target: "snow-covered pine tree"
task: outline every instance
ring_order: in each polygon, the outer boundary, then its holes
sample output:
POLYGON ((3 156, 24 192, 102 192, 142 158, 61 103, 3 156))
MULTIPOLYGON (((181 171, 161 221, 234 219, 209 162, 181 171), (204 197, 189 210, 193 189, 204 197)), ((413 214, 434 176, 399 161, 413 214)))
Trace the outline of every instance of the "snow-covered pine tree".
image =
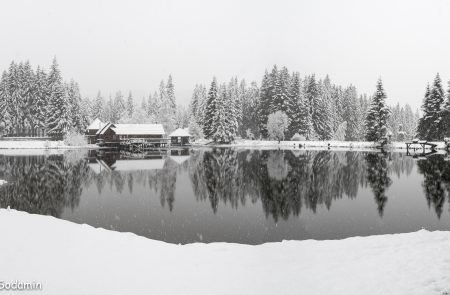
POLYGON ((206 96, 206 91, 205 87, 201 84, 196 84, 194 88, 189 107, 190 117, 191 120, 195 120, 197 125, 203 129, 205 112, 206 96))
POLYGON ((154 110, 155 106, 155 102, 151 93, 150 93, 147 98, 147 107, 145 111, 146 111, 146 115, 150 118, 152 118, 152 122, 155 118, 154 110))
POLYGON ((428 84, 426 88, 426 89, 422 106, 422 110, 423 116, 419 119, 417 129, 417 136, 422 139, 430 139, 429 135, 429 131, 431 127, 431 125, 433 114, 433 109, 432 111, 433 106, 430 95, 431 91, 430 89, 430 85, 428 84))
POLYGON ((150 114, 151 119, 152 117, 152 122, 153 122, 157 123, 160 117, 161 111, 161 103, 160 98, 157 92, 155 91, 152 98, 152 104, 148 106, 148 110, 147 113, 150 114))
POLYGON ((82 98, 80 104, 80 108, 82 123, 83 121, 84 126, 87 126, 96 118, 92 118, 91 115, 92 106, 91 101, 87 98, 82 98))
POLYGON ((82 117, 80 105, 81 103, 81 97, 78 84, 72 79, 69 84, 66 85, 66 90, 69 108, 69 117, 70 125, 69 129, 73 129, 75 131, 79 133, 83 133, 86 127, 85 122, 82 117))
POLYGON ((130 90, 127 100, 126 109, 126 113, 128 118, 132 118, 134 113, 134 100, 132 94, 132 93, 130 90))
POLYGON ((351 85, 344 91, 343 95, 342 104, 342 108, 343 112, 342 117, 345 122, 347 122, 347 126, 345 136, 345 141, 354 141, 359 140, 359 132, 361 124, 360 119, 359 100, 358 102, 357 92, 355 87, 351 85))
POLYGON ((309 78, 305 77, 301 91, 300 99, 298 103, 299 105, 300 132, 299 133, 304 136, 307 140, 311 140, 316 139, 316 135, 314 131, 314 125, 313 127, 311 108, 308 95, 307 97, 307 91, 309 83, 309 78))
POLYGON ((369 107, 369 101, 366 94, 364 94, 359 96, 359 120, 358 118, 359 125, 359 129, 358 140, 363 141, 365 138, 366 131, 365 122, 366 115, 369 107))
MULTIPOLYGON (((328 75, 327 75, 324 81, 319 84, 320 85, 319 89, 318 106, 317 110, 320 112, 320 115, 316 115, 316 118, 318 118, 320 123, 320 132, 318 132, 321 140, 328 140, 332 138, 333 134, 333 115, 332 111, 331 82, 328 75)), ((319 124, 317 124, 315 128, 319 128, 319 124)))
POLYGON ((234 138, 233 131, 233 115, 231 111, 231 106, 233 103, 229 95, 230 93, 227 89, 225 84, 222 84, 219 90, 215 106, 216 108, 214 119, 215 125, 215 131, 211 138, 218 143, 227 143, 231 142, 234 138))
POLYGON ((447 96, 443 106, 440 114, 441 120, 440 119, 439 129, 441 133, 441 137, 450 137, 450 82, 449 80, 448 85, 447 96))
POLYGON ((100 90, 97 94, 97 95, 92 104, 91 118, 95 119, 97 118, 103 121, 106 121, 107 119, 105 115, 105 101, 101 94, 100 90))
POLYGON ((269 95, 268 114, 273 113, 279 108, 277 107, 281 107, 281 103, 278 100, 278 96, 280 95, 281 91, 280 86, 281 88, 280 73, 277 65, 274 65, 270 74, 269 79, 269 95))
POLYGON ((299 72, 293 74, 291 80, 289 91, 289 98, 288 96, 289 103, 285 104, 287 105, 285 113, 287 114, 289 121, 289 125, 288 129, 286 133, 286 138, 290 139, 296 133, 301 133, 302 123, 302 111, 300 108, 300 103, 303 99, 301 96, 301 89, 302 87, 299 72))
POLYGON ((389 107, 391 114, 388 121, 388 127, 389 129, 392 133, 392 139, 397 140, 399 130, 399 126, 403 124, 401 124, 402 119, 401 114, 401 108, 399 103, 398 103, 394 106, 389 107))
POLYGON ((26 90, 27 86, 23 87, 22 86, 24 82, 25 84, 24 77, 24 66, 22 62, 20 62, 16 70, 16 75, 15 80, 17 84, 17 99, 16 101, 17 105, 15 105, 15 106, 17 110, 17 124, 18 132, 22 133, 25 127, 26 111, 26 90))
POLYGON ((271 97, 271 87, 270 76, 267 70, 266 70, 262 80, 260 91, 259 107, 257 111, 258 115, 258 120, 260 133, 264 138, 267 137, 267 122, 269 113, 271 97))
POLYGON ((198 125, 203 129, 204 124, 205 120, 205 116, 207 99, 207 91, 206 87, 202 84, 200 84, 199 87, 198 99, 197 112, 196 116, 198 125))
POLYGON ((324 122, 325 117, 321 112, 322 105, 320 97, 319 86, 315 78, 314 74, 311 76, 305 78, 306 82, 305 85, 306 88, 305 93, 307 102, 309 107, 309 111, 311 116, 311 120, 313 127, 313 129, 309 136, 312 139, 321 139, 323 136, 324 125, 325 121, 324 122))
POLYGON ((284 66, 279 73, 278 78, 278 90, 279 92, 275 94, 276 99, 276 103, 273 109, 280 110, 286 114, 288 113, 288 110, 295 107, 295 101, 290 100, 289 98, 289 94, 291 78, 288 69, 284 66))
POLYGON ((7 83, 8 75, 6 71, 4 71, 1 78, 0 83, 0 130, 2 133, 6 133, 11 126, 10 121, 11 123, 11 119, 9 114, 8 93, 8 87, 7 83))
POLYGON ((330 139, 332 135, 332 128, 330 119, 331 113, 328 102, 324 99, 322 94, 323 86, 323 82, 317 83, 315 79, 315 75, 312 75, 309 79, 306 91, 307 99, 310 104, 310 109, 314 131, 318 138, 317 139, 323 140, 330 139))
POLYGON ((430 94, 431 112, 432 110, 431 116, 429 133, 428 136, 429 140, 442 140, 443 138, 442 134, 444 130, 440 129, 441 114, 441 110, 445 99, 444 91, 440 77, 438 72, 435 78, 430 94))
POLYGON ((240 136, 247 138, 249 134, 253 135, 252 138, 258 138, 260 134, 259 131, 259 112, 258 114, 260 98, 259 88, 256 82, 251 82, 250 87, 246 87, 243 101, 242 110, 242 120, 240 129, 241 129, 240 136))
POLYGON ((326 108, 329 113, 328 124, 328 131, 330 134, 330 138, 331 138, 333 134, 335 129, 334 129, 336 113, 336 109, 333 98, 333 85, 331 84, 331 80, 328 73, 323 81, 322 94, 322 99, 325 103, 326 108))
POLYGON ((341 132, 342 130, 342 123, 344 122, 343 113, 344 113, 343 102, 344 91, 341 86, 334 85, 332 88, 332 94, 333 108, 332 108, 334 113, 333 118, 333 131, 337 131, 338 127, 341 127, 341 132))
POLYGON ((237 77, 232 78, 228 85, 226 98, 227 98, 226 110, 227 112, 227 121, 229 125, 228 128, 229 133, 231 134, 234 139, 238 131, 241 109, 241 99, 239 96, 239 87, 237 77))
POLYGON ((169 106, 173 113, 174 116, 176 112, 176 100, 175 96, 173 80, 171 75, 169 75, 166 87, 166 93, 169 106))
POLYGON ((370 106, 368 110, 365 122, 365 126, 366 132, 365 137, 367 141, 375 141, 379 140, 378 135, 378 113, 377 115, 378 106, 374 99, 372 99, 370 106))
POLYGON ((49 93, 47 85, 47 76, 45 72, 38 66, 35 77, 35 90, 36 120, 38 127, 47 129, 46 126, 46 117, 47 113, 46 111, 49 101, 49 93))
POLYGON ((188 109, 184 106, 182 105, 178 105, 176 108, 177 113, 176 116, 175 124, 176 128, 188 128, 189 126, 190 119, 189 117, 189 113, 188 109))
POLYGON ((121 91, 117 91, 115 95, 113 105, 112 116, 113 122, 118 123, 119 123, 122 118, 126 116, 126 104, 123 95, 121 91))
POLYGON ((406 135, 405 135, 407 139, 412 139, 416 134, 416 128, 418 123, 415 118, 415 115, 410 105, 407 103, 404 107, 404 113, 405 113, 404 117, 404 121, 402 121, 403 129, 404 130, 406 135))
POLYGON ((163 80, 162 82, 161 80, 159 92, 160 106, 159 118, 158 116, 157 121, 163 125, 166 132, 169 133, 175 129, 175 123, 176 107, 174 104, 175 99, 174 94, 169 92, 173 92, 173 85, 171 81, 171 76, 169 76, 169 80, 170 84, 166 85, 163 80))
POLYGON ((370 107, 368 111, 365 124, 366 124, 366 139, 369 141, 375 141, 379 140, 386 135, 387 131, 387 121, 390 115, 390 111, 386 104, 386 95, 383 87, 381 78, 377 81, 376 91, 372 99, 370 107))
POLYGON ((209 90, 208 95, 205 111, 205 115, 204 122, 203 131, 205 138, 210 139, 211 139, 216 132, 216 124, 215 120, 216 114, 216 106, 218 93, 217 82, 216 78, 214 77, 209 90))
POLYGON ((222 84, 219 88, 215 105, 215 113, 214 117, 215 127, 214 133, 211 138, 216 142, 221 143, 225 143, 229 142, 228 139, 228 130, 229 126, 227 126, 226 118, 227 114, 226 105, 228 102, 226 85, 222 84))
POLYGON ((28 60, 22 66, 20 89, 21 89, 22 104, 21 107, 22 119, 21 124, 22 128, 28 129, 27 135, 30 131, 34 133, 35 129, 38 125, 36 118, 37 111, 36 104, 36 98, 35 75, 28 60))
POLYGON ((196 140, 204 137, 202 128, 199 126, 195 120, 190 120, 188 129, 190 133, 194 140, 196 140))
POLYGON ((141 109, 144 110, 145 113, 147 113, 148 106, 147 104, 147 100, 145 96, 142 98, 141 105, 141 109))
POLYGON ((244 108, 247 103, 248 106, 249 101, 247 83, 244 78, 239 82, 238 95, 237 116, 237 122, 238 128, 237 135, 238 135, 243 138, 246 137, 246 131, 243 121, 244 123, 244 108))
POLYGON ((194 88, 193 92, 189 106, 189 111, 191 119, 192 120, 196 121, 196 123, 198 123, 197 120, 198 109, 199 99, 199 93, 200 89, 199 88, 199 84, 196 84, 194 88))
POLYGON ((108 122, 116 123, 117 122, 113 122, 113 113, 114 105, 113 100, 111 96, 112 95, 110 95, 106 103, 104 110, 105 121, 108 122))
POLYGON ((70 128, 70 117, 69 119, 70 106, 68 102, 68 98, 64 86, 56 58, 53 61, 48 77, 49 99, 49 103, 47 109, 47 134, 52 137, 60 138, 66 134, 70 128))
POLYGON ((20 130, 20 119, 22 115, 21 111, 22 99, 20 91, 20 85, 18 65, 14 61, 10 63, 7 80, 7 102, 9 115, 11 119, 9 123, 9 131, 11 132, 14 130, 17 135, 20 130))

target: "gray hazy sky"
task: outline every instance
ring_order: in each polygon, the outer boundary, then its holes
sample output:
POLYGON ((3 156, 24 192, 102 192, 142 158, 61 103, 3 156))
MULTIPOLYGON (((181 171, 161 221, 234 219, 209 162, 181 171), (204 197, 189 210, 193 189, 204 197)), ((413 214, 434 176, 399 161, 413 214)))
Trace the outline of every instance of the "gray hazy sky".
POLYGON ((14 0, 0 2, 0 70, 6 69, 11 61, 28 60, 34 65, 50 66, 53 55, 57 57, 65 79, 73 78, 79 82, 83 95, 95 96, 99 89, 106 97, 118 90, 133 92, 137 100, 158 88, 160 80, 173 74, 178 103, 187 104, 195 84, 200 82, 209 84, 214 74, 220 80, 228 80, 233 75, 260 83, 265 68, 271 68, 274 63, 287 66, 290 71, 299 71, 302 75, 316 73, 319 77, 329 74, 333 82, 344 85, 354 84, 360 92, 373 93, 378 76, 383 78, 390 103, 409 103, 414 107, 420 106, 426 85, 438 71, 445 82, 445 89, 450 76, 450 0, 373 0, 369 1, 353 0, 306 0, 290 1, 236 0, 108 1, 14 0))

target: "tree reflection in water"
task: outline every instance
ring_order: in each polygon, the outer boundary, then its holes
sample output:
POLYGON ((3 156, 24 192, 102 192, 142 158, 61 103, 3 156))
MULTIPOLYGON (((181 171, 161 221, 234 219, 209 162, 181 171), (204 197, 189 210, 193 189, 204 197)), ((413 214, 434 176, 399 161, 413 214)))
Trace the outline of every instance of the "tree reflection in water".
MULTIPOLYGON (((59 217, 65 208, 74 208, 78 206, 84 188, 95 184, 100 195, 106 186, 120 193, 127 190, 130 194, 137 193, 136 186, 143 187, 159 197, 161 206, 172 211, 175 205, 175 193, 178 173, 187 174, 197 201, 208 201, 214 213, 218 212, 220 203, 227 204, 236 209, 249 203, 261 202, 265 216, 278 220, 300 215, 302 209, 314 212, 321 206, 330 209, 334 201, 346 197, 352 199, 357 197, 359 188, 368 186, 373 192, 378 212, 382 217, 388 198, 388 190, 392 182, 392 178, 404 174, 409 175, 414 167, 414 160, 399 153, 388 154, 368 152, 343 152, 292 150, 241 150, 222 148, 186 151, 184 162, 166 155, 157 157, 162 164, 157 169, 145 170, 115 170, 115 165, 124 159, 120 154, 112 153, 100 156, 93 154, 88 155, 71 152, 61 155, 23 156, 0 156, 0 178, 8 179, 8 184, 0 188, 0 207, 11 207, 20 210, 59 217), (95 171, 92 165, 98 165, 103 170, 95 171)), ((444 203, 450 188, 450 164, 439 155, 434 155, 425 160, 418 161, 419 172, 424 175, 423 187, 428 204, 433 207, 437 215, 441 216, 444 203)))
POLYGON ((368 183, 374 194, 380 216, 382 216, 384 207, 387 200, 386 191, 392 182, 389 176, 392 172, 398 175, 402 173, 411 173, 414 164, 411 158, 395 156, 393 160, 391 155, 376 153, 366 153, 350 152, 337 153, 328 151, 254 150, 214 149, 210 151, 201 151, 194 153, 190 167, 190 177, 194 188, 195 194, 198 199, 211 201, 212 210, 216 213, 219 202, 230 203, 232 207, 237 208, 239 204, 244 205, 248 197, 253 203, 260 198, 266 216, 272 216, 275 220, 281 219, 288 219, 291 214, 296 216, 300 214, 302 206, 316 213, 317 206, 324 204, 329 210, 333 200, 340 199, 345 195, 351 199, 357 196, 359 187, 368 183), (395 164, 390 166, 389 160, 395 164))
POLYGON ((381 153, 371 153, 367 154, 365 158, 367 167, 367 180, 369 185, 374 193, 375 201, 377 205, 377 209, 380 216, 383 216, 384 208, 388 199, 386 192, 388 188, 393 182, 389 176, 389 171, 388 162, 385 154, 381 153))
POLYGON ((417 162, 419 172, 424 175, 423 183, 422 184, 427 202, 428 206, 433 206, 434 210, 439 218, 441 217, 446 197, 450 203, 449 193, 450 189, 450 162, 448 162, 448 158, 443 155, 436 154, 429 156, 426 160, 422 159, 417 162))
POLYGON ((29 212, 59 217, 65 207, 74 209, 78 206, 82 190, 83 183, 87 181, 89 177, 89 168, 85 159, 67 153, 66 157, 62 155, 18 156, 0 156, 0 172, 11 182, 0 189, 0 207, 8 207, 29 212))

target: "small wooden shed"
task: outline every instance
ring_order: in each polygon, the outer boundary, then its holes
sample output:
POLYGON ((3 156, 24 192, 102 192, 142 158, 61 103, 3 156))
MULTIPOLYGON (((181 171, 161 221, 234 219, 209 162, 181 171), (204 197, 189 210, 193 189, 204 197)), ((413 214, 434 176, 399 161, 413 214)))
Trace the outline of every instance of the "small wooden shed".
POLYGON ((169 135, 171 142, 172 145, 178 145, 183 146, 190 145, 190 140, 191 136, 189 133, 187 128, 183 129, 181 128, 179 128, 177 129, 169 135))

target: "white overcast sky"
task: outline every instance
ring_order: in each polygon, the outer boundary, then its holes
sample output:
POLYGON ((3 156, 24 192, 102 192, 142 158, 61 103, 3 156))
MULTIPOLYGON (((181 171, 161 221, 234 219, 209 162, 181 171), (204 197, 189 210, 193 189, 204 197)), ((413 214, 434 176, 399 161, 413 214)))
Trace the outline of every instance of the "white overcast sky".
POLYGON ((354 84, 360 92, 373 93, 378 76, 383 78, 390 103, 409 103, 414 107, 420 106, 426 84, 439 72, 446 85, 450 77, 450 0, 373 0, 369 1, 355 0, 304 0, 290 1, 236 0, 110 1, 15 0, 0 2, 0 70, 6 69, 11 61, 29 60, 33 65, 50 66, 53 55, 57 57, 65 79, 72 78, 79 82, 83 95, 93 97, 99 89, 106 97, 118 90, 133 92, 137 100, 158 88, 160 80, 173 74, 178 103, 188 104, 194 84, 201 82, 209 84, 213 75, 224 82, 234 75, 260 83, 264 70, 274 64, 285 65, 292 71, 299 71, 302 75, 314 73, 319 76, 330 75, 332 81, 343 85, 354 84))

